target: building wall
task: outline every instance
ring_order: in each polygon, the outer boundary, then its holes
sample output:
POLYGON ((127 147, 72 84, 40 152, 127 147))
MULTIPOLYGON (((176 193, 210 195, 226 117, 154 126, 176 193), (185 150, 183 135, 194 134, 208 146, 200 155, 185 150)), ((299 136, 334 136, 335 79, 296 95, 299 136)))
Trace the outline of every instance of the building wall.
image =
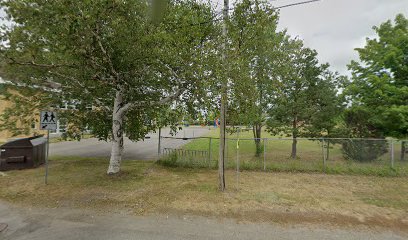
MULTIPOLYGON (((32 126, 29 126, 31 129, 29 134, 27 135, 21 135, 13 136, 13 133, 9 131, 5 130, 4 131, 0 131, 0 142, 5 142, 12 138, 19 138, 32 136, 35 134, 46 134, 46 131, 44 131, 38 130, 40 126, 39 125, 39 115, 38 117, 38 121, 36 121, 34 125, 35 125, 33 129, 32 126)), ((4 100, 0 94, 0 115, 8 108, 13 106, 13 103, 8 101, 4 100)), ((36 113, 32 113, 38 115, 39 113, 40 112, 36 113)), ((0 119, 0 121, 0 126, 2 123, 0 119)))
MULTIPOLYGON (((9 102, 2 100, 0 96, 0 116, 3 113, 6 108, 11 106, 12 104, 9 102)), ((0 142, 5 142, 7 138, 8 138, 12 135, 7 131, 0 131, 0 142)), ((0 122, 0 126, 2 124, 1 120, 0 122)))

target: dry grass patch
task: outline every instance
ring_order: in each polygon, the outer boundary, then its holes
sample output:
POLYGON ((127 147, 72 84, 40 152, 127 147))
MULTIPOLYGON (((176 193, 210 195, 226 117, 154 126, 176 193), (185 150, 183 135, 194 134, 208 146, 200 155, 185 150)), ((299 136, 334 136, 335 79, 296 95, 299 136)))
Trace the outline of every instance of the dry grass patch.
POLYGON ((217 189, 217 172, 213 170, 195 169, 165 168, 152 162, 124 161, 123 172, 116 176, 107 176, 105 172, 108 160, 98 159, 63 158, 51 160, 49 185, 44 185, 43 168, 28 170, 7 172, 5 177, 0 177, 0 199, 19 204, 47 207, 87 208, 105 212, 125 212, 133 214, 169 213, 196 214, 208 216, 231 217, 241 220, 287 222, 312 222, 352 225, 358 224, 396 228, 404 230, 408 229, 408 177, 400 177, 350 176, 296 173, 241 172, 237 186, 235 171, 227 171, 227 193, 220 193, 217 189))

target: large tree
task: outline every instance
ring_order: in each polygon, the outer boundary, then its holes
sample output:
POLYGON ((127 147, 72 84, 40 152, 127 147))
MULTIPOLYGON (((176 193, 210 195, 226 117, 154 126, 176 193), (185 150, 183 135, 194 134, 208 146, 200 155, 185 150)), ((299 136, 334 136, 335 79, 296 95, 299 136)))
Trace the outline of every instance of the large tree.
POLYGON ((318 138, 323 137, 329 138, 340 137, 339 129, 339 125, 342 121, 342 116, 345 106, 344 101, 345 103, 344 97, 341 92, 348 81, 348 78, 337 73, 333 72, 326 68, 318 79, 311 95, 310 102, 313 104, 314 108, 308 123, 303 130, 302 136, 318 138))
POLYGON ((0 41, 6 43, 0 46, 2 69, 5 78, 15 84, 38 89, 57 102, 75 100, 77 104, 76 119, 82 124, 89 126, 97 137, 106 140, 110 139, 112 143, 111 155, 108 174, 119 173, 123 146, 123 138, 125 134, 132 140, 139 140, 144 138, 146 132, 155 128, 155 121, 162 111, 168 111, 168 105, 174 102, 185 102, 197 95, 207 72, 202 60, 205 59, 206 45, 213 30, 213 15, 210 5, 191 0, 181 1, 174 0, 164 1, 115 1, 99 0, 81 1, 59 0, 52 1, 36 0, 8 0, 1 3, 12 26, 4 26, 0 41), (91 111, 88 106, 93 106, 91 111))
POLYGON ((299 40, 293 40, 287 38, 282 46, 282 51, 286 53, 280 59, 278 63, 282 65, 274 76, 277 86, 271 94, 271 100, 269 104, 268 117, 268 130, 274 134, 287 134, 293 137, 291 158, 297 158, 297 138, 306 133, 305 129, 311 125, 314 115, 322 112, 320 108, 324 107, 324 101, 331 100, 326 95, 333 95, 334 91, 323 91, 331 88, 329 82, 331 78, 325 78, 324 74, 327 70, 328 64, 320 65, 317 59, 317 52, 303 46, 303 42, 299 40))
POLYGON ((229 115, 232 123, 237 125, 242 124, 253 126, 253 133, 256 149, 256 156, 259 156, 262 150, 261 145, 261 135, 263 126, 265 125, 266 113, 268 107, 271 89, 275 87, 274 85, 273 76, 278 67, 277 62, 280 54, 279 49, 281 41, 285 34, 277 31, 278 14, 270 4, 265 1, 257 1, 243 0, 236 3, 230 22, 231 56, 231 71, 234 75, 234 81, 232 84, 230 104, 231 108, 229 115))
MULTIPOLYGON (((408 19, 401 14, 395 18, 394 24, 392 21, 387 21, 379 26, 373 28, 376 32, 378 37, 371 39, 367 39, 365 47, 355 49, 359 54, 360 62, 352 61, 348 67, 352 72, 352 82, 346 89, 345 93, 350 101, 351 106, 348 112, 348 119, 352 119, 355 125, 359 126, 361 132, 364 136, 377 137, 384 137, 389 136, 399 138, 404 138, 408 136, 408 19), (365 116, 360 119, 359 116, 365 116)), ((402 143, 402 152, 405 153, 405 145, 402 143)))

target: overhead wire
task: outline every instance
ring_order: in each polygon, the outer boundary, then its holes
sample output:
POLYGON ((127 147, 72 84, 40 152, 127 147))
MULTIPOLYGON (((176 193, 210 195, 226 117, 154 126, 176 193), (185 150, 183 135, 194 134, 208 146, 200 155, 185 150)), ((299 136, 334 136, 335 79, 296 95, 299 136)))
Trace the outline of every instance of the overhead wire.
MULTIPOLYGON (((188 26, 193 26, 202 25, 215 22, 221 21, 224 19, 222 18, 218 18, 222 13, 224 11, 221 11, 216 14, 215 14, 214 18, 210 19, 207 21, 205 21, 197 23, 193 23, 183 26, 178 27, 181 28, 188 26)), ((322 0, 309 0, 307 1, 303 1, 289 4, 283 5, 276 7, 274 7, 272 8, 276 10, 281 9, 296 6, 308 4, 321 1, 322 0)), ((230 11, 234 10, 234 8, 229 8, 228 11, 230 11)), ((278 0, 271 0, 274 1, 280 1, 278 0)))

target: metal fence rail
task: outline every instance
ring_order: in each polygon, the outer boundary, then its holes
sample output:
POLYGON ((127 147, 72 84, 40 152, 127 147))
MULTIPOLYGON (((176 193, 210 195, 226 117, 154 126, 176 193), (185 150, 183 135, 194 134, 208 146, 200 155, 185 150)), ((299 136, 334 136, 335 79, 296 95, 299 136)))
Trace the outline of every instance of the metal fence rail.
POLYGON ((177 148, 164 148, 162 151, 162 159, 166 159, 171 161, 171 165, 177 165, 191 167, 207 167, 211 168, 211 163, 209 151, 205 150, 193 150, 177 148))
POLYGON ((182 157, 189 158, 187 159, 193 158, 197 158, 208 159, 209 153, 208 155, 208 151, 202 150, 194 150, 178 149, 168 148, 164 148, 163 151, 163 155, 166 156, 170 155, 175 154, 182 157))
MULTIPOLYGON (((268 170, 329 172, 376 171, 382 168, 391 168, 408 175, 408 140, 382 139, 340 138, 264 138, 260 139, 250 138, 228 138, 226 146, 226 169, 257 170, 269 171, 268 170)), ((161 158, 163 159, 171 155, 175 155, 176 161, 188 166, 188 162, 205 162, 207 167, 213 167, 217 166, 219 143, 219 138, 204 137, 184 138, 177 138, 165 137, 162 142, 162 150, 161 158), (180 142, 187 140, 185 144, 180 147, 180 142)))

